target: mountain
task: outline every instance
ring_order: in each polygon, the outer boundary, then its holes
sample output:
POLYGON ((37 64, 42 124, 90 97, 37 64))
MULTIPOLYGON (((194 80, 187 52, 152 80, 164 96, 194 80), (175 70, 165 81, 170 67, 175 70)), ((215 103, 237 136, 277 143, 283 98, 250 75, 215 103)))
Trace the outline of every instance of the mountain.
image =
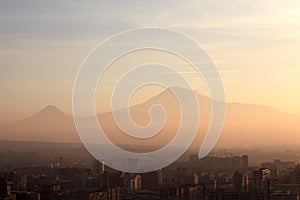
MULTIPOLYGON (((245 147, 282 145, 293 145, 300 144, 300 117, 266 106, 251 104, 227 103, 226 106, 227 113, 223 130, 217 145, 220 147, 245 147)), ((180 118, 178 103, 176 99, 168 89, 162 93, 154 97, 142 104, 129 108, 131 112, 133 120, 140 125, 145 125, 149 123, 150 119, 148 113, 149 108, 153 105, 159 103, 163 105, 169 117, 164 127, 160 133, 147 140, 143 140, 130 137, 123 133, 115 124, 111 113, 107 113, 99 116, 99 120, 102 127, 107 133, 114 133, 107 136, 116 143, 121 142, 142 145, 147 145, 151 144, 164 145, 173 138, 176 132, 180 118)), ((199 148, 203 140, 209 125, 211 114, 211 100, 209 97, 197 94, 200 114, 199 129, 191 148, 199 148)), ((188 92, 183 89, 179 89, 181 93, 188 92)))
POLYGON ((27 118, 17 122, 8 127, 1 129, 1 139, 13 140, 30 141, 40 141, 63 142, 78 142, 80 141, 76 133, 73 118, 64 114, 61 110, 56 107, 52 105, 49 105, 43 109, 35 114, 27 118))
POLYGON ((61 111, 61 110, 56 107, 52 105, 49 105, 31 117, 32 118, 42 119, 45 120, 52 119, 63 118, 67 116, 61 111))
MULTIPOLYGON (((218 143, 219 147, 246 147, 261 146, 284 145, 300 144, 300 117, 293 115, 265 106, 251 104, 227 103, 227 114, 223 131, 218 143)), ((127 135, 122 132, 115 123, 111 112, 104 113, 98 115, 99 122, 106 134, 114 143, 121 144, 148 145, 164 145, 173 138, 177 131, 180 120, 180 108, 177 100, 172 94, 170 90, 166 90, 141 104, 129 108, 133 120, 139 125, 144 126, 151 122, 148 112, 152 105, 159 103, 164 107, 168 115, 165 125, 161 131, 156 135, 147 140, 134 138, 127 135)), ((65 114, 54 106, 47 106, 46 108, 28 118, 20 121, 7 128, 1 128, 0 139, 5 140, 45 141, 58 142, 80 142, 79 138, 76 131, 72 117, 65 114)), ((199 129, 192 147, 198 148, 202 142, 209 124, 211 113, 210 105, 212 100, 209 97, 197 94, 200 112, 199 129)), ((180 88, 174 88, 183 95, 189 91, 180 88)), ((122 114, 124 110, 116 110, 116 114, 122 114)))

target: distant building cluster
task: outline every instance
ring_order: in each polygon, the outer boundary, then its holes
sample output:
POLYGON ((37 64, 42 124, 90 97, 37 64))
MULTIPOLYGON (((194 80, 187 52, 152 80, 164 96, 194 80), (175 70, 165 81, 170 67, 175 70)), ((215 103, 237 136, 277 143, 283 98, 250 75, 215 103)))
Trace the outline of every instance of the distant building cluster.
MULTIPOLYGON (((127 200, 145 199, 178 200, 300 200, 300 166, 291 161, 282 161, 277 159, 272 162, 264 162, 259 166, 249 166, 249 158, 247 155, 237 156, 232 155, 228 156, 209 156, 199 160, 197 155, 190 155, 188 159, 178 161, 163 169, 152 172, 135 174, 117 171, 106 166, 104 162, 91 159, 82 155, 78 155, 78 161, 72 156, 68 157, 64 157, 60 155, 46 159, 43 157, 39 160, 37 155, 26 154, 27 160, 34 159, 34 165, 27 163, 25 159, 20 162, 6 156, 0 158, 0 200, 118 200, 122 199, 127 200)), ((138 161, 131 159, 128 163, 137 167, 138 161)), ((19 155, 13 154, 21 158, 23 154, 19 155)))
POLYGON ((163 179, 162 170, 147 173, 137 174, 132 174, 121 172, 105 167, 104 162, 95 161, 90 169, 78 168, 64 168, 59 165, 56 167, 32 167, 16 169, 8 173, 4 173, 0 180, 0 200, 63 200, 108 200, 131 199, 135 199, 136 196, 142 196, 152 198, 153 196, 159 198, 163 179))

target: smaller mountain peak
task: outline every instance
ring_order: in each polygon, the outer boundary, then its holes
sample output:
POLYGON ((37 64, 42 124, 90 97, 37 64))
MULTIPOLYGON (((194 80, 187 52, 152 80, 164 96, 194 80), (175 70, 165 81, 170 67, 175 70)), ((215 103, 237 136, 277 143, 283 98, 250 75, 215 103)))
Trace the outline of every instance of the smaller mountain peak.
POLYGON ((39 116, 64 116, 64 114, 60 109, 53 105, 49 105, 47 106, 43 109, 34 115, 39 116))
POLYGON ((52 105, 47 105, 45 108, 45 110, 50 110, 48 109, 53 110, 59 110, 56 106, 52 105))

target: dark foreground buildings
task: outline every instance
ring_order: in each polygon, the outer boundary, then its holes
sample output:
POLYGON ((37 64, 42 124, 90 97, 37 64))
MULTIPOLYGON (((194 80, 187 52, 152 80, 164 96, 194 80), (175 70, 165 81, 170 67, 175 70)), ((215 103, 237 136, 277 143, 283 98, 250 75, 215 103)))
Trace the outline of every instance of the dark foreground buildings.
POLYGON ((191 156, 189 161, 178 161, 169 166, 164 169, 147 173, 133 174, 121 172, 105 167, 104 162, 93 161, 88 164, 84 164, 76 167, 73 166, 76 161, 72 161, 70 165, 61 158, 58 164, 52 164, 48 167, 37 166, 17 167, 12 165, 8 168, 0 168, 1 175, 0 182, 0 200, 117 200, 121 199, 130 200, 140 199, 191 200, 300 200, 300 165, 296 165, 292 162, 276 160, 273 162, 266 162, 257 167, 248 165, 248 156, 243 156, 215 157, 207 157, 200 160, 195 156, 191 156))

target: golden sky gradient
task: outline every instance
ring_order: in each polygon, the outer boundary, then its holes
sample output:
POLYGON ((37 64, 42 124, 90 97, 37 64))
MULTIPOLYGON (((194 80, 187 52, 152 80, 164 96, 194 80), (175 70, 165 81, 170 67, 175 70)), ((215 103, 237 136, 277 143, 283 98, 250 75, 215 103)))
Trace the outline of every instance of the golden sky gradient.
MULTIPOLYGON (((0 6, 0 66, 1 114, 0 119, 1 123, 10 123, 28 116, 50 104, 54 105, 71 115, 73 82, 80 65, 91 49, 106 38, 121 31, 138 27, 149 26, 168 27, 182 32, 192 37, 207 50, 219 70, 222 77, 228 102, 250 103, 267 105, 300 116, 300 1, 294 0, 256 0, 212 1, 208 0, 174 1, 93 1, 88 4, 65 1, 30 1, 1 1, 0 6)), ((137 95, 138 103, 146 94, 142 93, 137 95)), ((173 59, 166 59, 170 64, 179 65, 169 62, 173 59)), ((155 92, 147 94, 150 98, 155 92)), ((128 60, 123 63, 131 64, 128 60)))

